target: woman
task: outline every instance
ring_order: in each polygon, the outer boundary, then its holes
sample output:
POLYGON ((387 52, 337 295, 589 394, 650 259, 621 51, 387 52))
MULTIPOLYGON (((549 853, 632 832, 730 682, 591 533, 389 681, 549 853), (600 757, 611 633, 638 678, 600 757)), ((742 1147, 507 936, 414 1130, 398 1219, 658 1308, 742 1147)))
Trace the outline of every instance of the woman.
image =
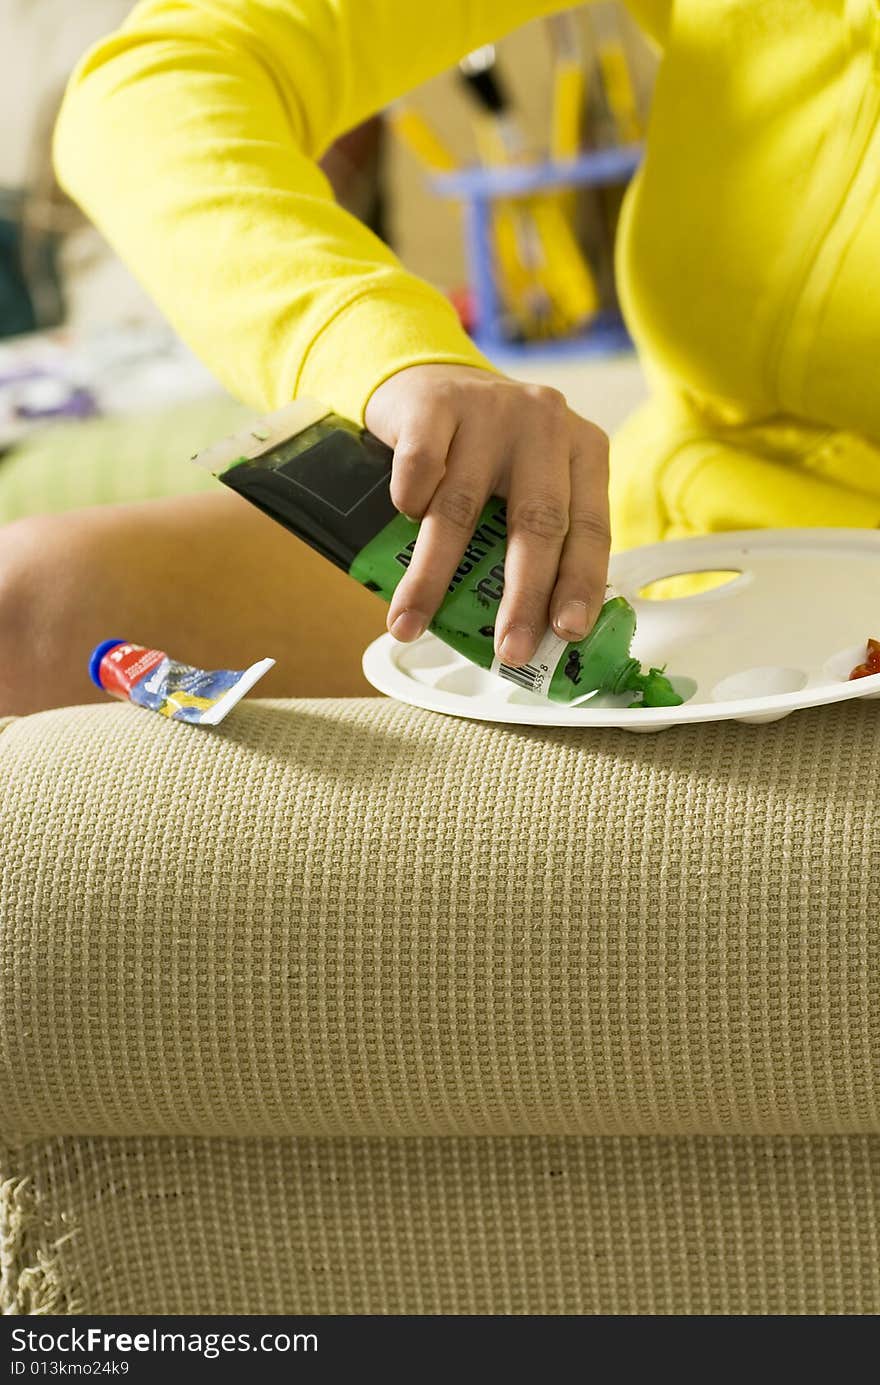
MULTIPOLYGON (((89 53, 72 80, 57 131, 59 177, 136 271, 177 327, 232 391, 262 409, 307 394, 366 424, 395 449, 393 495, 400 510, 423 519, 417 554, 387 614, 397 638, 415 639, 435 610, 486 494, 507 493, 512 533, 496 645, 507 662, 526 663, 548 620, 564 638, 577 639, 589 629, 602 600, 609 542, 609 495, 605 438, 552 391, 516 384, 494 372, 462 332, 443 296, 404 271, 387 248, 335 206, 315 162, 333 138, 414 85, 528 19, 564 8, 555 0, 452 0, 426 7, 404 0, 142 0, 120 30, 89 53)), ((654 399, 616 439, 610 478, 610 518, 616 547, 718 529, 770 525, 877 525, 880 520, 880 398, 875 367, 880 308, 874 277, 880 243, 880 11, 871 0, 634 0, 632 8, 663 50, 646 162, 627 198, 618 249, 625 312, 654 386, 654 399)), ((40 706, 41 662, 52 656, 56 701, 89 697, 81 665, 83 648, 109 630, 160 642, 201 663, 244 662, 269 650, 279 658, 274 692, 347 692, 357 686, 357 659, 378 618, 371 600, 230 495, 27 521, 6 537, 0 615, 6 627, 26 621, 43 635, 0 689, 0 711, 40 706), (183 609, 173 557, 183 545, 197 577, 183 609), (326 658, 306 683, 298 653, 307 638, 326 658), (47 524, 64 534, 64 544, 46 543, 47 524), (314 601, 284 597, 313 587, 314 601)))

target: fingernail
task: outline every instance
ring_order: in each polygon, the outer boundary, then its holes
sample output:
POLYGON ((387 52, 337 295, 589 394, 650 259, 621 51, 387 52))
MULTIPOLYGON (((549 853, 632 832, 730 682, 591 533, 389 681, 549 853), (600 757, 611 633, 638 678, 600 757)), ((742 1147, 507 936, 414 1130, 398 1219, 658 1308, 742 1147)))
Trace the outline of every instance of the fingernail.
POLYGON ((419 518, 408 514, 406 512, 402 512, 405 519, 414 524, 419 524, 420 522, 419 518))
POLYGON ((498 655, 502 662, 515 667, 526 663, 533 652, 534 646, 534 633, 531 627, 520 625, 514 625, 508 629, 499 648, 498 655))
POLYGON ((420 612, 406 609, 396 617, 390 627, 390 632, 395 639, 404 642, 413 641, 423 633, 427 626, 427 618, 420 612))
POLYGON ((577 641, 585 636, 587 628, 587 610, 585 602, 577 600, 568 600, 558 612, 555 623, 559 632, 569 636, 577 641))

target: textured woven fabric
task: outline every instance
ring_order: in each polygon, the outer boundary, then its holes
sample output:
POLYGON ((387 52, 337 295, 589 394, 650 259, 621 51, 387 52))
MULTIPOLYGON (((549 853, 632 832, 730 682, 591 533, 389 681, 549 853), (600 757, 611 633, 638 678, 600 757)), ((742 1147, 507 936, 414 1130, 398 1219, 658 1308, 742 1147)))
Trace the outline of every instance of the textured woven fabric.
POLYGON ((0 838, 5 846, 0 901, 0 1128, 17 1135, 806 1134, 880 1131, 880 859, 878 703, 855 703, 797 715, 762 729, 726 723, 639 737, 620 732, 520 730, 455 721, 382 700, 248 704, 214 734, 115 705, 52 712, 10 723, 0 735, 0 838))
POLYGON ((4 1312, 159 1313, 488 1313, 718 1314, 878 1313, 880 1303, 880 1138, 532 1138, 524 1139, 309 1140, 59 1139, 40 1142, 5 1158, 0 1292, 4 1312))

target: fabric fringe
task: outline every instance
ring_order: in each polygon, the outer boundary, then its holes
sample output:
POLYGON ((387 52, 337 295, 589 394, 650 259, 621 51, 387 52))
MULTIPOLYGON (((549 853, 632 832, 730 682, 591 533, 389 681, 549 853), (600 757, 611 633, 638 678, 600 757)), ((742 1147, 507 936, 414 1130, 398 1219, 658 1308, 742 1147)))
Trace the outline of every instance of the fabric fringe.
POLYGON ((71 1276, 65 1265, 62 1250, 76 1236, 76 1229, 70 1226, 60 1230, 66 1220, 64 1213, 53 1217, 45 1210, 29 1177, 7 1176, 0 1183, 0 1312, 4 1315, 44 1315, 77 1313, 80 1309, 71 1276))

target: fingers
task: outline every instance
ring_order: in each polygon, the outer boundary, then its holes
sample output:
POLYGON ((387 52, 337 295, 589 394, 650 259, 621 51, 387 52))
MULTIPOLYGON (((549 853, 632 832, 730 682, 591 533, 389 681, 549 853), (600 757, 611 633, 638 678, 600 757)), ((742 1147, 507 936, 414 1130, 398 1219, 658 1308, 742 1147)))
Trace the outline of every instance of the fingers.
POLYGON ((447 457, 455 435, 457 421, 453 411, 440 397, 414 411, 404 422, 395 446, 392 466, 391 499, 396 508, 409 518, 417 520, 422 518, 445 472, 447 457))
POLYGON ((570 480, 570 443, 568 413, 563 397, 554 391, 536 391, 534 405, 513 449, 508 490, 508 533, 504 593, 496 622, 495 640, 496 654, 504 663, 519 666, 528 662, 547 627, 550 599, 556 584, 562 550, 569 522, 570 480))
POLYGON ((410 565, 395 592, 388 613, 388 627, 398 640, 414 640, 425 630, 441 604, 490 495, 506 495, 509 531, 502 601, 494 622, 497 657, 514 667, 528 662, 549 623, 560 638, 574 642, 588 635, 604 602, 610 544, 608 504, 608 443, 602 431, 569 410, 557 390, 520 384, 475 368, 437 365, 412 366, 391 377, 371 395, 366 414, 367 425, 394 448, 391 497, 398 511, 421 522, 410 565))
POLYGON ((608 487, 608 439, 600 429, 571 414, 573 421, 570 466, 570 497, 567 535, 562 550, 557 579, 550 606, 553 628, 561 638, 574 642, 584 638, 594 625, 605 598, 610 542, 608 487))
POLYGON ((410 565, 395 592, 388 612, 388 629, 397 639, 412 640, 422 633, 443 599, 492 489, 492 479, 496 469, 490 448, 492 443, 484 428, 461 424, 449 453, 444 475, 424 513, 410 565))

